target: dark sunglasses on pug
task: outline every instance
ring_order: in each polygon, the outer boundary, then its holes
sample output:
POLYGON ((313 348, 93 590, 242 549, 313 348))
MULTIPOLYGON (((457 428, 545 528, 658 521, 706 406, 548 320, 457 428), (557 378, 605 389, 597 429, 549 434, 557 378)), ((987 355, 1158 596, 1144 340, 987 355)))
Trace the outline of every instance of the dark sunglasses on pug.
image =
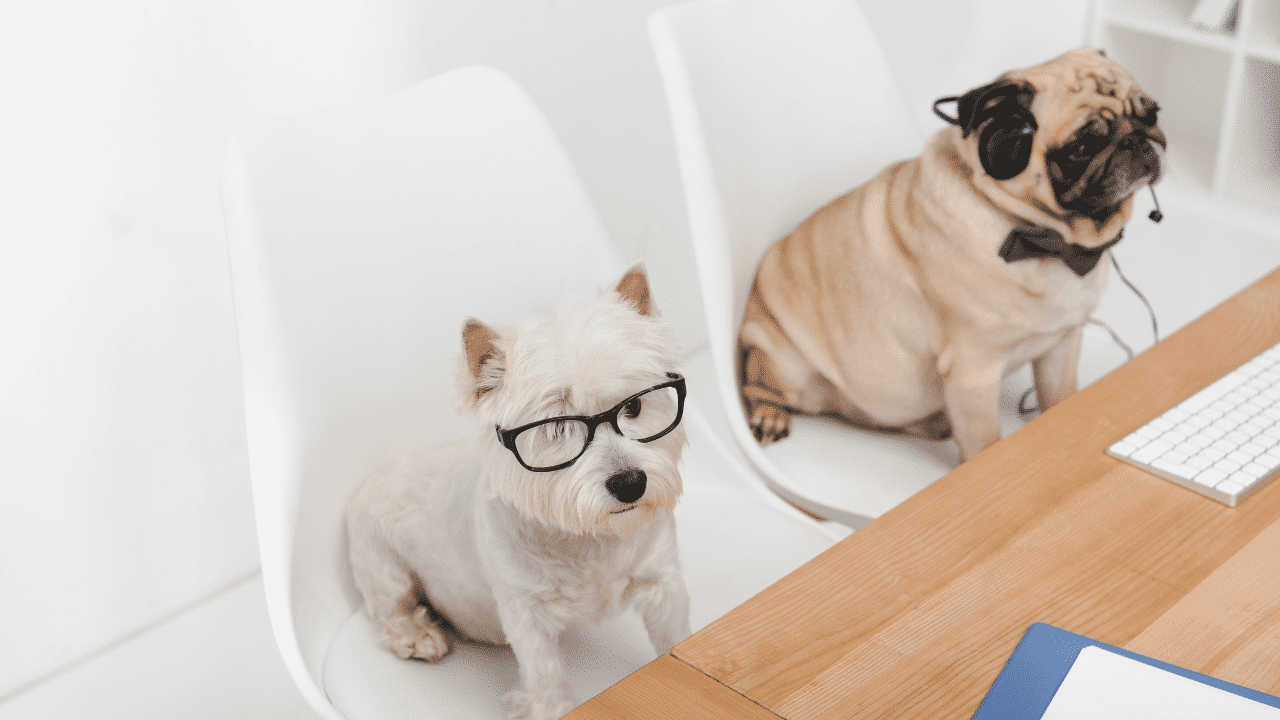
POLYGON ((642 443, 652 442, 668 434, 677 427, 682 417, 686 391, 684 377, 675 373, 667 373, 670 380, 632 395, 608 410, 593 416, 563 416, 544 419, 508 430, 496 427, 498 437, 502 445, 512 452, 525 469, 535 472, 549 472, 570 466, 585 453, 600 425, 607 424, 617 435, 642 443))

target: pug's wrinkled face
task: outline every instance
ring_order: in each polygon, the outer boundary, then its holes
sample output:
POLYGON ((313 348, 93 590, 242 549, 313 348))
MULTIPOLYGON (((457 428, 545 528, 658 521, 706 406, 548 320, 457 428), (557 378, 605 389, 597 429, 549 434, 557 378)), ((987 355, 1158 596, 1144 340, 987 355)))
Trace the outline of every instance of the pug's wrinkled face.
POLYGON ((1004 191, 1054 217, 1069 221, 1073 216, 1088 218, 1100 230, 1119 215, 1127 215, 1128 199, 1140 188, 1158 181, 1161 169, 1160 154, 1167 142, 1157 123, 1158 106, 1124 70, 1094 50, 1076 50, 1038 66, 1008 73, 989 85, 977 88, 959 98, 958 119, 964 138, 974 137, 978 158, 986 175, 999 183, 1004 191))

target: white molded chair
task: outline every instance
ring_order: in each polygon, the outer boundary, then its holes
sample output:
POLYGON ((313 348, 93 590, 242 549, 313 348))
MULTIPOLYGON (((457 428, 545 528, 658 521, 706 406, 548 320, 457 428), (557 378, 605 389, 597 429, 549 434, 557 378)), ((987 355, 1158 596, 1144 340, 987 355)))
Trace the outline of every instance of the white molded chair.
MULTIPOLYGON (((650 35, 667 94, 723 410, 736 443, 775 491, 806 510, 859 528, 948 472, 959 460, 954 443, 859 430, 826 418, 793 417, 790 437, 762 448, 751 435, 739 398, 736 376, 736 337, 755 270, 765 251, 816 210, 867 180, 889 163, 918 154, 924 143, 875 38, 855 0, 703 0, 659 9, 650 18, 650 35)), ((1006 379, 1000 412, 1006 434, 1024 424, 1015 407, 1023 389, 1030 386, 1030 373, 1025 369, 1006 379)), ((1089 378, 1097 378, 1124 358, 1103 345, 1104 369, 1089 378)), ((1082 362, 1082 376, 1093 371, 1082 362)))
MULTIPOLYGON (((342 517, 345 502, 364 477, 413 449, 457 436, 460 424, 450 401, 454 364, 461 353, 460 328, 468 315, 503 325, 577 287, 594 290, 614 282, 625 269, 564 153, 536 106, 508 77, 487 68, 463 68, 371 102, 264 124, 230 139, 224 151, 223 185, 244 387, 249 455, 264 580, 272 625, 287 667, 307 700, 326 718, 487 718, 500 716, 498 697, 516 683, 516 667, 509 649, 464 645, 438 665, 401 661, 378 646, 349 574, 342 517)), ((697 629, 834 543, 834 534, 773 496, 717 442, 693 402, 687 412, 689 442, 683 466, 686 494, 675 513, 697 629)), ((630 613, 601 626, 571 631, 562 642, 578 700, 587 699, 654 657, 639 619, 630 613)))
POLYGON ((919 153, 923 139, 900 93, 877 42, 854 0, 705 0, 659 9, 650 17, 650 35, 667 92, 722 403, 733 434, 744 453, 779 494, 813 512, 858 528, 944 474, 957 460, 950 444, 856 430, 824 418, 794 417, 790 437, 762 448, 751 435, 739 398, 736 377, 736 339, 752 278, 763 252, 820 207, 867 180, 887 164, 919 153))

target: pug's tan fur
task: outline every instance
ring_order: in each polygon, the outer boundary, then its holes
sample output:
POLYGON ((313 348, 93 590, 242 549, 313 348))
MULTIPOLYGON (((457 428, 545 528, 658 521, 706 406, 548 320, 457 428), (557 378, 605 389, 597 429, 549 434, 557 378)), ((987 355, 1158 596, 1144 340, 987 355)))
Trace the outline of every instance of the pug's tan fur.
MULTIPOLYGON (((1031 361, 1040 409, 1050 408, 1075 392, 1083 325, 1098 303, 1106 282, 1105 256, 1092 271, 1080 277, 1058 258, 1030 258, 1008 263, 997 254, 1013 228, 1032 225, 1055 229, 1069 242, 1093 249, 1115 239, 1130 216, 1133 191, 1147 183, 1137 181, 1113 213, 1102 221, 1062 208, 1051 184, 1044 154, 1066 142, 1092 118, 1110 113, 1120 126, 1153 106, 1128 73, 1093 50, 1077 50, 1035 67, 1006 74, 1001 79, 1028 83, 1036 89, 1030 108, 1038 124, 1028 167, 1008 180, 996 180, 982 170, 976 131, 965 137, 961 127, 947 127, 931 137, 920 156, 888 167, 865 184, 821 209, 765 254, 754 281, 739 338, 740 383, 749 421, 762 443, 786 436, 792 413, 832 415, 863 427, 900 430, 938 440, 954 434, 965 460, 1000 438, 998 404, 1001 378, 1031 361)), ((1152 142, 1165 143, 1157 128, 1145 129, 1152 142)))

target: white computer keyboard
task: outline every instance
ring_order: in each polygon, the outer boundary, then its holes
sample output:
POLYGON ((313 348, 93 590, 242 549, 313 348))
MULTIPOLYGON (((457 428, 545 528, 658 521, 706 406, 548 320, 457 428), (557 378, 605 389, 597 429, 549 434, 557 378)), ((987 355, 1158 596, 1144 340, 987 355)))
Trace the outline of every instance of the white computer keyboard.
POLYGON ((1232 507, 1280 474, 1280 344, 1276 344, 1109 447, 1108 454, 1232 507))

